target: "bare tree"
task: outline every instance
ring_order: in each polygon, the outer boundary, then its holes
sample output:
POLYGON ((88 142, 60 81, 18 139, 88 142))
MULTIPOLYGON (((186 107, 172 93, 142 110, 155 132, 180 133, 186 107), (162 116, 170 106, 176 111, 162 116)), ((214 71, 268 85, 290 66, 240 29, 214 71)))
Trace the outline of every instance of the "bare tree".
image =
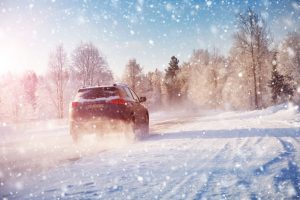
POLYGON ((48 75, 50 79, 48 83, 47 88, 50 94, 51 99, 55 106, 57 111, 57 117, 59 118, 63 118, 64 116, 64 97, 65 87, 67 83, 69 76, 67 62, 67 56, 65 51, 64 50, 63 45, 59 45, 54 52, 50 54, 48 68, 48 75))
POLYGON ((72 68, 75 72, 75 77, 76 77, 81 81, 83 86, 101 84, 107 84, 113 81, 113 78, 112 73, 108 68, 107 63, 104 57, 95 46, 91 43, 82 43, 74 50, 72 60, 73 58, 73 68, 72 68))
POLYGON ((263 84, 262 81, 268 79, 263 76, 266 75, 263 71, 264 63, 265 58, 269 56, 269 52, 268 48, 270 44, 271 40, 265 21, 257 14, 253 10, 249 8, 246 13, 239 15, 238 20, 238 25, 239 31, 234 35, 235 43, 235 48, 239 49, 241 54, 245 55, 244 59, 248 61, 247 68, 249 73, 249 77, 252 81, 253 92, 251 88, 250 91, 254 98, 254 105, 256 109, 262 107, 262 101, 261 103, 263 89, 267 87, 267 82, 263 84))
POLYGON ((5 121, 9 121, 10 120, 16 122, 23 121, 21 120, 25 119, 26 111, 24 103, 24 95, 20 76, 9 72, 1 76, 0 84, 1 88, 1 116, 0 118, 5 119, 5 121))

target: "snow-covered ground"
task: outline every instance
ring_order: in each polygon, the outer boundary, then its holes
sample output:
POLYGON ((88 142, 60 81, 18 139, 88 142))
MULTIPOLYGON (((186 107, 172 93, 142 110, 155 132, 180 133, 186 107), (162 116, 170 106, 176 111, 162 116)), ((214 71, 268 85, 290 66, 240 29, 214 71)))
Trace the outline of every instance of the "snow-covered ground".
POLYGON ((10 199, 163 199, 300 199, 300 114, 295 106, 287 105, 281 105, 260 111, 238 112, 217 112, 207 113, 179 112, 167 113, 163 112, 151 114, 151 136, 141 141, 130 141, 115 136, 104 138, 102 142, 96 141, 92 136, 85 138, 81 144, 77 145, 72 144, 66 123, 48 122, 19 126, 13 129, 8 126, 0 128, 1 136, 0 167, 0 197, 10 199))

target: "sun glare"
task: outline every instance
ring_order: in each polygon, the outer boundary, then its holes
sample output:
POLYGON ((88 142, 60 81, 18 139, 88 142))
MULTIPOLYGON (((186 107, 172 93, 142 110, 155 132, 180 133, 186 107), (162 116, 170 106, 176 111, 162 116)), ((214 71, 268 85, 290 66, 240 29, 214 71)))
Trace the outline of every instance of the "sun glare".
POLYGON ((16 37, 12 38, 11 38, 5 37, 7 38, 1 38, 0 43, 1 41, 0 52, 0 74, 4 74, 8 72, 15 73, 19 74, 29 69, 33 69, 38 72, 40 72, 39 65, 38 64, 40 60, 39 56, 34 53, 28 45, 27 45, 23 42, 16 39, 16 37))
POLYGON ((13 56, 12 56, 10 52, 4 51, 1 50, 0 53, 0 72, 1 74, 6 72, 9 71, 15 71, 15 70, 13 66, 15 66, 17 64, 13 56))
POLYGON ((24 63, 24 55, 26 51, 24 51, 21 44, 19 46, 16 42, 8 40, 3 41, 1 42, 0 51, 0 73, 11 72, 20 72, 24 63))

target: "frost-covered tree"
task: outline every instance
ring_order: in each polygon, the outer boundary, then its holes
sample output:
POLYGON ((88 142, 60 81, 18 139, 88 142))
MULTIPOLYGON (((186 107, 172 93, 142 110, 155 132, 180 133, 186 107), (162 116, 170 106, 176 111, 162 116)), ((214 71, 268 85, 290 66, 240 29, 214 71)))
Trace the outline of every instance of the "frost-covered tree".
POLYGON ((8 73, 6 74, 2 75, 0 84, 1 86, 1 94, 2 92, 1 99, 1 118, 5 120, 6 122, 9 121, 19 122, 29 118, 31 113, 29 111, 28 113, 28 108, 25 99, 25 95, 23 87, 20 76, 12 73, 8 73))
POLYGON ((285 64, 289 65, 291 66, 286 66, 293 70, 293 72, 298 73, 298 77, 300 73, 300 33, 298 32, 290 32, 284 40, 282 46, 282 53, 289 57, 287 59, 286 61, 290 61, 291 62, 285 64))
POLYGON ((81 86, 88 86, 105 84, 109 84, 113 82, 113 76, 111 70, 109 69, 105 58, 95 45, 91 43, 81 43, 74 51, 72 57, 73 62, 71 70, 72 70, 74 76, 72 76, 81 82, 81 86))
POLYGON ((136 59, 130 59, 126 65, 123 73, 123 77, 122 79, 124 83, 125 83, 136 92, 139 93, 141 93, 143 89, 142 88, 142 82, 143 82, 145 77, 144 76, 142 67, 137 63, 136 59))
POLYGON ((152 108, 159 108, 162 104, 163 95, 162 91, 163 81, 163 73, 157 69, 156 68, 154 72, 149 72, 146 77, 147 78, 149 83, 149 87, 147 95, 147 102, 151 109, 152 108))
POLYGON ((215 48, 211 54, 208 50, 198 49, 199 50, 194 50, 192 55, 187 66, 188 82, 188 97, 190 101, 199 106, 209 108, 214 108, 221 107, 223 102, 222 99, 222 92, 225 82, 227 78, 227 71, 225 63, 225 58, 219 54, 215 48))
POLYGON ((26 102, 30 104, 32 106, 33 110, 35 110, 37 105, 37 100, 36 91, 37 93, 38 80, 37 76, 35 72, 31 70, 26 72, 25 73, 22 78, 22 80, 23 90, 25 94, 25 98, 26 102))
POLYGON ((228 77, 228 71, 226 67, 226 61, 224 57, 219 54, 217 49, 214 49, 212 53, 210 53, 210 59, 208 67, 208 72, 207 77, 210 84, 211 91, 210 92, 210 103, 213 108, 218 108, 223 104, 222 93, 224 87, 224 83, 225 83, 228 77))
POLYGON ((50 54, 49 59, 47 77, 49 77, 49 80, 47 82, 47 89, 49 92, 50 97, 52 101, 52 102, 55 106, 58 118, 63 118, 64 116, 65 104, 64 105, 65 89, 66 85, 69 78, 67 55, 63 47, 63 45, 59 45, 55 50, 55 51, 50 54))
POLYGON ((250 98, 253 99, 254 107, 256 109, 263 107, 263 97, 267 87, 268 74, 270 73, 271 69, 268 69, 268 66, 265 62, 269 55, 269 46, 271 42, 271 38, 268 31, 265 21, 257 14, 253 10, 249 8, 246 12, 238 16, 238 32, 234 36, 234 46, 238 51, 238 55, 246 68, 247 75, 245 76, 250 84, 251 88, 247 91, 250 93, 250 98))
MULTIPOLYGON (((291 76, 293 77, 295 82, 295 86, 298 92, 300 90, 300 33, 298 32, 292 32, 287 35, 280 44, 278 50, 278 71, 280 71, 282 75, 287 76, 291 76)), ((300 101, 300 93, 299 92, 293 94, 296 96, 294 96, 293 101, 297 102, 298 104, 300 101)))
POLYGON ((233 109, 242 110, 248 109, 252 109, 252 99, 248 97, 251 96, 251 88, 252 84, 249 83, 248 73, 246 65, 249 63, 244 60, 244 55, 240 54, 238 49, 232 48, 230 51, 230 56, 225 60, 224 67, 226 70, 227 77, 223 87, 222 94, 223 104, 224 108, 229 110, 233 109))
MULTIPOLYGON (((49 74, 44 74, 46 75, 39 75, 38 78, 38 83, 36 94, 37 98, 37 102, 36 111, 35 113, 38 119, 46 119, 55 118, 58 116, 56 104, 55 105, 54 100, 55 96, 54 93, 50 93, 51 89, 52 91, 54 87, 50 82, 49 84, 50 77, 49 79, 49 74)), ((69 99, 65 98, 65 103, 64 105, 67 105, 66 101, 69 99)), ((64 107, 66 111, 66 106, 64 106, 64 107)))
POLYGON ((197 105, 201 107, 207 107, 209 103, 210 98, 209 94, 210 90, 208 86, 208 81, 207 76, 206 76, 209 63, 209 53, 207 50, 199 49, 198 49, 193 51, 192 55, 189 61, 190 68, 188 84, 189 84, 188 97, 189 99, 197 105))
POLYGON ((22 86, 20 81, 17 77, 13 77, 13 81, 10 86, 10 94, 11 94, 10 98, 12 98, 7 102, 11 102, 11 111, 13 121, 16 122, 22 121, 23 118, 22 113, 25 110, 21 108, 24 106, 23 99, 24 101, 24 96, 22 92, 22 86))
POLYGON ((190 76, 190 64, 187 62, 183 62, 180 67, 180 71, 178 73, 176 79, 177 77, 177 84, 179 85, 180 89, 180 100, 183 101, 187 99, 187 93, 189 85, 188 84, 188 80, 190 76))

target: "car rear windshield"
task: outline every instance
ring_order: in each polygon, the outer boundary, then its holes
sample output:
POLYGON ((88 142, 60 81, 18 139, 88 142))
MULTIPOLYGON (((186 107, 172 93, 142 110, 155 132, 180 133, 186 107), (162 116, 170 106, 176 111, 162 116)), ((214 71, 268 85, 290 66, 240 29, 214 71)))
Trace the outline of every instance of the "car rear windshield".
POLYGON ((102 98, 106 98, 115 96, 119 96, 117 88, 113 87, 101 87, 97 88, 89 88, 81 89, 79 90, 77 96, 76 94, 76 99, 91 99, 102 98))

